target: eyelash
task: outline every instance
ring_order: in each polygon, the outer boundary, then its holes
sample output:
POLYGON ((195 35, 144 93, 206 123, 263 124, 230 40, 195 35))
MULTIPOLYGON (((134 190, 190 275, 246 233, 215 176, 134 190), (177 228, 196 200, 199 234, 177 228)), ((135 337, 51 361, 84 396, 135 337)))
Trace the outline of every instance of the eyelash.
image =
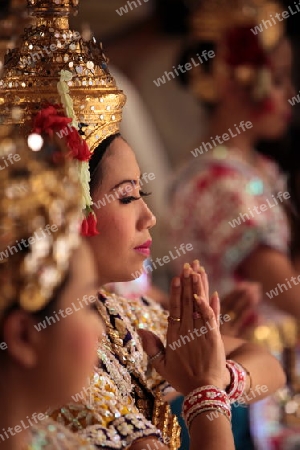
POLYGON ((144 191, 139 191, 140 197, 131 196, 125 197, 121 199, 120 198, 120 203, 123 204, 129 204, 134 201, 136 201, 144 197, 151 195, 151 193, 143 192, 144 191))

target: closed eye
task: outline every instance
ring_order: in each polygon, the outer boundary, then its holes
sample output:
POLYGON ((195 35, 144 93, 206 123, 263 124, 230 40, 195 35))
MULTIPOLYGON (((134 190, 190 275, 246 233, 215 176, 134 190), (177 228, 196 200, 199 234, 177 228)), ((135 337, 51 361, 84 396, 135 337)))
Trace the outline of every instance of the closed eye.
POLYGON ((136 201, 144 197, 151 195, 151 193, 149 193, 139 190, 140 197, 131 196, 125 197, 119 200, 121 204, 128 204, 134 201, 136 201))

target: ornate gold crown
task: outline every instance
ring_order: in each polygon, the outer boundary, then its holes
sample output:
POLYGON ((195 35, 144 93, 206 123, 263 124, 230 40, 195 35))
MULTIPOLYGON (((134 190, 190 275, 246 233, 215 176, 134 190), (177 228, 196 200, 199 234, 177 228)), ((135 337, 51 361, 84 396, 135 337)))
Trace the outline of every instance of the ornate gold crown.
MULTIPOLYGON (((196 97, 202 100, 214 103, 218 100, 216 81, 214 77, 217 71, 220 70, 225 74, 227 69, 218 56, 219 51, 224 42, 226 34, 231 30, 237 29, 248 28, 251 37, 251 29, 258 25, 262 27, 262 31, 257 30, 256 35, 252 35, 253 40, 257 39, 262 49, 266 52, 273 48, 283 35, 284 31, 284 27, 281 20, 276 22, 274 14, 282 12, 282 8, 276 1, 268 0, 202 0, 200 7, 194 10, 190 18, 190 40, 192 44, 210 42, 214 44, 217 52, 216 58, 212 63, 212 71, 207 71, 201 66, 196 70, 191 71, 189 75, 191 88, 196 97), (263 25, 263 20, 271 22, 265 28, 263 25), (275 23, 271 20, 273 16, 275 23)), ((270 76, 267 70, 262 67, 253 69, 252 65, 243 63, 236 72, 238 75, 237 80, 249 85, 253 82, 253 87, 254 97, 263 97, 267 91, 270 84, 270 76)))
POLYGON ((85 159, 78 157, 78 166, 82 187, 82 201, 84 216, 82 231, 85 235, 97 235, 95 214, 92 209, 92 201, 89 189, 89 180, 88 159, 97 146, 107 137, 118 132, 122 116, 122 110, 127 98, 117 86, 108 69, 108 60, 104 54, 101 45, 97 45, 95 39, 84 41, 79 32, 71 31, 69 27, 69 15, 77 10, 78 0, 27 0, 30 15, 36 19, 35 25, 25 29, 17 48, 10 51, 6 56, 2 79, 0 83, 0 121, 7 124, 11 123, 10 114, 11 105, 20 107, 24 114, 19 122, 22 133, 28 134, 32 128, 33 119, 45 105, 57 105, 57 114, 65 115, 71 119, 71 128, 66 127, 57 134, 63 138, 73 133, 75 129, 79 131, 89 148, 89 152, 85 159))
POLYGON ((13 48, 16 40, 23 30, 25 25, 29 22, 29 18, 27 13, 26 15, 26 0, 11 0, 10 6, 7 12, 0 16, 0 69, 3 65, 4 57, 8 49, 13 48))
POLYGON ((61 141, 45 140, 39 135, 30 135, 27 142, 17 135, 13 126, 0 126, 0 193, 0 280, 1 284, 0 301, 0 317, 5 310, 14 304, 18 304, 27 311, 38 311, 46 305, 61 282, 68 268, 71 252, 79 243, 80 208, 80 187, 76 168, 61 146, 61 141))
MULTIPOLYGON (((269 20, 271 15, 275 16, 276 13, 282 12, 282 7, 278 2, 270 0, 202 0, 200 7, 194 11, 190 19, 191 37, 196 40, 217 42, 221 40, 225 32, 229 29, 238 26, 251 26, 259 24, 264 20, 269 20)), ((284 28, 281 21, 277 21, 276 25, 270 21, 271 26, 266 28, 260 34, 260 38, 265 49, 271 48, 276 44, 283 34, 284 28)))
POLYGON ((20 106, 25 113, 21 122, 26 131, 30 130, 33 117, 40 109, 42 104, 49 103, 62 105, 61 112, 72 118, 74 125, 81 124, 81 129, 91 152, 108 136, 118 132, 126 97, 117 86, 107 67, 108 60, 103 53, 101 45, 97 45, 95 39, 85 42, 78 32, 71 31, 69 27, 69 15, 77 9, 78 0, 28 0, 29 14, 36 19, 35 25, 26 29, 20 41, 18 48, 10 51, 6 57, 0 89, 1 120, 7 124, 10 116, 9 112, 11 104, 20 106))

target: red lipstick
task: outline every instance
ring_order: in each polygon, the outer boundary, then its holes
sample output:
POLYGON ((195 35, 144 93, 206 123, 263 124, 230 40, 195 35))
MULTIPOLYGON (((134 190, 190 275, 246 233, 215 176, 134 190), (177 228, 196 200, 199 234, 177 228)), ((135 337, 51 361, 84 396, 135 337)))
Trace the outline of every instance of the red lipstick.
POLYGON ((142 255, 149 256, 150 254, 150 248, 152 244, 152 240, 147 240, 147 241, 140 245, 134 248, 134 250, 139 251, 137 252, 144 254, 142 255))

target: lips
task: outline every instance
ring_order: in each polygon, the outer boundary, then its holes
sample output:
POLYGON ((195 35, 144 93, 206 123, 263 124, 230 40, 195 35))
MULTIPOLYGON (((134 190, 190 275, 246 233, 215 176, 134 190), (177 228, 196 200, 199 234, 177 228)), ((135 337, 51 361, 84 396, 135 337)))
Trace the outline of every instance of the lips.
POLYGON ((147 240, 147 241, 140 245, 134 248, 134 250, 138 251, 138 252, 143 254, 147 256, 150 254, 150 248, 152 244, 152 240, 147 240))

